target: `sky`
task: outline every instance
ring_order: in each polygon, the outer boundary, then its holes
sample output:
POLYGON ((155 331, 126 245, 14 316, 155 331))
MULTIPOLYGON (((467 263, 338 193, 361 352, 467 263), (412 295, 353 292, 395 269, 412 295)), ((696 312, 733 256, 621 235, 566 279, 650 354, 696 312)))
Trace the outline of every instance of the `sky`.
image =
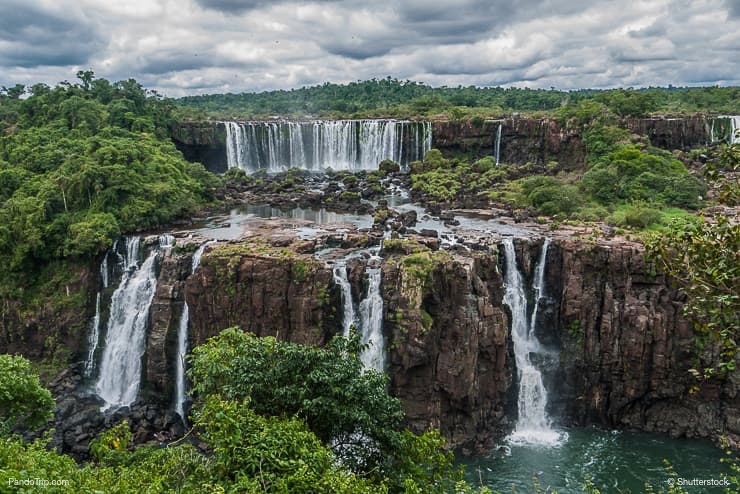
POLYGON ((569 89, 655 86, 740 85, 740 0, 448 0, 32 0, 3 0, 0 18, 0 86, 74 81, 78 70, 93 70, 96 76, 114 81, 134 78, 146 87, 172 97, 209 93, 244 92, 297 88, 329 82, 342 83, 390 76, 440 86, 464 85, 569 89))

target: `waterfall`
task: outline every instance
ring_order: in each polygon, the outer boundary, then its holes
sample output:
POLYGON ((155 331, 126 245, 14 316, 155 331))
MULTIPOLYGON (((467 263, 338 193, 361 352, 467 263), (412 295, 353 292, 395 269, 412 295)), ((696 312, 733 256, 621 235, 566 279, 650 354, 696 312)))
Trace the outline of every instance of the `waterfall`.
MULTIPOLYGON (((101 318, 100 310, 101 302, 102 290, 99 290, 96 296, 96 311, 93 319, 91 323, 91 330, 88 339, 88 353, 84 370, 84 376, 88 378, 92 376, 95 366, 95 355, 99 343, 101 318)), ((110 250, 105 254, 100 267, 101 280, 103 289, 108 288, 109 284, 108 261, 110 250)), ((117 239, 111 250, 115 251, 117 246, 117 239)))
POLYGON ((494 151, 495 161, 496 166, 498 166, 500 162, 500 148, 502 132, 503 123, 500 122, 498 126, 497 131, 494 151))
POLYGON ((146 259, 140 266, 141 252, 141 239, 137 237, 126 239, 126 255, 123 260, 124 270, 120 284, 112 295, 104 349, 101 361, 99 377, 96 386, 96 392, 106 403, 104 410, 129 405, 135 400, 138 394, 142 364, 141 360, 145 350, 145 336, 150 307, 156 287, 156 261, 158 249, 153 247, 146 259))
POLYGON ((336 284, 340 289, 343 312, 342 321, 343 336, 347 338, 349 337, 351 328, 354 323, 355 316, 351 291, 351 286, 347 277, 347 269, 346 262, 337 262, 333 269, 333 277, 336 284))
MULTIPOLYGON (((518 411, 518 418, 515 429, 507 440, 515 444, 536 444, 552 446, 558 445, 562 439, 562 434, 552 429, 549 418, 546 413, 547 395, 543 382, 541 372, 531 363, 530 354, 540 353, 542 349, 535 335, 533 326, 535 314, 529 320, 527 316, 527 295, 522 276, 517 267, 513 239, 507 238, 503 241, 506 264, 504 303, 510 308, 512 321, 512 337, 519 382, 518 411)), ((544 242, 542 249, 542 254, 535 270, 535 279, 533 283, 538 299, 544 291, 544 277, 547 248, 550 243, 544 242)), ((537 311, 538 301, 534 306, 537 311)))
POLYGON ((382 331, 383 315, 383 300, 381 292, 381 285, 382 273, 379 265, 376 269, 369 266, 381 259, 374 255, 368 264, 367 270, 369 281, 368 292, 366 298, 362 300, 359 307, 360 323, 362 334, 362 343, 367 346, 362 352, 360 356, 364 369, 374 369, 383 372, 385 367, 385 360, 384 339, 382 331))
POLYGON ((545 282, 544 278, 545 274, 546 258, 550 242, 550 238, 545 238, 543 242, 541 254, 535 269, 533 283, 534 299, 535 303, 530 320, 529 329, 529 334, 532 334, 535 328, 540 303, 541 299, 545 297, 545 282))
MULTIPOLYGON (((189 313, 189 306, 185 300, 178 330, 178 349, 176 361, 176 377, 175 410, 184 422, 186 419, 184 408, 186 397, 186 377, 185 373, 186 367, 186 360, 188 337, 189 313)), ((200 264, 202 256, 206 248, 213 242, 209 241, 201 245, 195 252, 192 258, 190 274, 194 273, 200 264)))
POLYGON ((404 166, 413 161, 421 159, 432 146, 432 128, 430 122, 419 122, 388 120, 338 120, 333 121, 285 122, 223 122, 226 132, 226 157, 229 168, 238 167, 249 172, 263 169, 269 172, 279 172, 295 167, 307 170, 319 170, 330 167, 335 170, 376 170, 380 161, 390 159, 404 166))
POLYGON ((101 292, 99 291, 96 297, 96 310, 95 315, 91 324, 91 329, 88 341, 88 353, 85 365, 84 372, 84 377, 90 377, 93 373, 95 361, 95 354, 98 345, 100 326, 100 310, 101 292))
POLYGON ((711 120, 710 135, 711 142, 723 141, 729 144, 735 144, 740 143, 740 116, 719 116, 711 120))

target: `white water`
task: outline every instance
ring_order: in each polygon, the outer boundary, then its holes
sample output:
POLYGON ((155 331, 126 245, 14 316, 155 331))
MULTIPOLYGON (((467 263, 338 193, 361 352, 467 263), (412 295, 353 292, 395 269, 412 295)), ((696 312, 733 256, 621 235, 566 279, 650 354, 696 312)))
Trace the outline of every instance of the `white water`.
POLYGON ((502 130, 503 123, 499 123, 497 131, 496 139, 495 144, 495 162, 496 166, 498 166, 500 162, 500 149, 502 130))
POLYGON ((96 298, 96 310, 95 315, 91 324, 91 329, 88 341, 88 353, 85 365, 84 372, 84 377, 91 377, 95 364, 95 353, 97 349, 100 329, 100 312, 101 292, 98 292, 96 298))
POLYGON ((144 353, 149 310, 156 287, 156 268, 157 249, 152 249, 146 260, 139 266, 141 245, 140 237, 126 238, 126 256, 124 260, 125 269, 120 283, 112 295, 104 349, 100 365, 100 372, 95 391, 106 402, 103 411, 129 405, 137 398, 140 383, 142 364, 141 360, 144 353))
POLYGON ((404 166, 413 161, 421 159, 431 147, 432 141, 431 123, 389 120, 339 120, 333 121, 285 122, 223 122, 226 130, 226 155, 229 168, 237 167, 249 172, 263 169, 269 172, 281 172, 293 167, 309 170, 319 170, 330 167, 335 170, 375 170, 383 159, 390 159, 404 166), (409 144, 404 148, 404 142, 409 144))
MULTIPOLYGON (((383 372, 385 368, 385 360, 384 339, 382 331, 383 315, 383 299, 381 293, 381 283, 382 273, 380 267, 375 268, 367 267, 369 282, 367 297, 359 305, 360 325, 362 336, 362 343, 367 346, 360 355, 361 360, 365 369, 374 369, 383 372)), ((381 259, 375 256, 369 260, 368 267, 381 259)))
MULTIPOLYGON (((186 369, 186 361, 188 337, 189 315, 189 306, 185 300, 178 330, 178 349, 176 363, 176 380, 175 403, 175 410, 184 422, 186 419, 184 408, 186 397, 186 386, 187 386, 185 373, 186 369)), ((203 244, 193 254, 190 273, 193 274, 199 266, 203 254, 208 245, 214 242, 210 241, 203 244)))
POLYGON ((347 277, 347 267, 346 262, 338 261, 333 269, 333 277, 335 282, 340 289, 342 308, 342 321, 343 337, 348 338, 353 324, 355 323, 355 317, 351 291, 351 286, 347 277))
MULTIPOLYGON (((504 303, 509 306, 512 316, 512 336, 519 383, 518 410, 518 419, 514 430, 507 440, 514 444, 532 444, 554 446, 561 444, 564 438, 563 434, 552 429, 546 410, 547 400, 547 393, 543 383, 541 372, 530 361, 530 353, 539 353, 542 349, 533 331, 533 320, 527 319, 527 296, 522 276, 517 267, 514 245, 512 238, 506 238, 503 243, 506 263, 504 303)), ((544 268, 548 243, 544 243, 541 257, 535 269, 535 279, 534 284, 538 299, 544 288, 544 268)))

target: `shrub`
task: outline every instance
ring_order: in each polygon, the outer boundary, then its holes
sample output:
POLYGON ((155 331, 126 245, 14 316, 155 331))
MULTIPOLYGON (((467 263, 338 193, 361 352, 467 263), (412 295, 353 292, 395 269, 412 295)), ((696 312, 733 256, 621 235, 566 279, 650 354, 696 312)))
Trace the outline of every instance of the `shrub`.
POLYGON ((35 428, 41 426, 51 418, 55 403, 50 392, 41 385, 38 376, 31 370, 30 361, 20 356, 0 355, 0 432, 7 432, 14 427, 35 428))
POLYGON ((394 161, 386 159, 379 163, 379 171, 386 173, 384 174, 399 172, 400 170, 400 165, 394 161))

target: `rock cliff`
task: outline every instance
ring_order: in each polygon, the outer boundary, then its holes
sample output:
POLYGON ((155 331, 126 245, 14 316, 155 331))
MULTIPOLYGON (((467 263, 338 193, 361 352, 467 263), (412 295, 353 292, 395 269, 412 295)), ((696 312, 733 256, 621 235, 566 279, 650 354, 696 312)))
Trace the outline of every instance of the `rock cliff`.
MULTIPOLYGON (((543 368, 550 398, 549 412, 562 425, 593 425, 668 433, 675 436, 716 438, 724 433, 737 443, 740 439, 740 373, 736 370, 727 380, 707 383, 691 394, 693 344, 691 324, 682 316, 683 294, 660 274, 654 273, 640 245, 622 240, 587 241, 555 236, 547 254, 545 300, 540 304, 535 330, 547 353, 533 360, 543 368)), ((386 241, 382 267, 383 318, 391 392, 401 399, 412 431, 439 428, 452 446, 470 454, 484 452, 511 428, 516 419, 516 369, 511 346, 509 309, 503 304, 503 263, 494 237, 472 249, 432 250, 419 240, 386 241)), ((178 424, 161 410, 171 407, 177 330, 184 300, 190 305, 190 348, 234 324, 261 336, 268 335, 303 344, 321 345, 340 331, 340 295, 334 283, 331 266, 313 257, 318 245, 310 241, 264 237, 212 246, 206 250, 199 268, 190 275, 192 250, 176 248, 160 262, 158 285, 151 310, 142 389, 147 402, 158 402, 157 412, 145 412, 137 419, 139 439, 151 441, 158 429, 174 434, 178 424)), ((91 434, 80 430, 86 420, 100 428, 111 422, 98 413, 99 402, 70 393, 71 387, 65 383, 59 409, 63 416, 57 427, 66 450, 82 451, 76 440, 87 441, 91 434)), ((543 245, 540 238, 516 240, 517 265, 529 284, 543 245)), ((360 256, 347 263, 355 304, 366 294, 365 259, 360 256)), ((29 338, 26 346, 3 347, 37 358, 29 338)), ((69 342, 81 360, 86 353, 79 337, 69 342)), ((145 403, 136 403, 131 411, 148 409, 145 403)))
MULTIPOLYGON (((465 156, 473 159, 494 155, 500 127, 499 156, 502 163, 544 165, 550 162, 557 162, 564 170, 580 169, 585 165, 586 151, 578 129, 561 125, 553 119, 515 117, 496 120, 473 121, 469 120, 452 121, 438 120, 432 122, 432 146, 440 150, 447 156, 465 156)), ((711 118, 701 115, 675 117, 625 118, 618 124, 636 134, 647 136, 653 145, 668 150, 686 150, 706 144, 711 140, 711 118)), ((226 132, 223 124, 218 122, 186 122, 173 125, 170 136, 187 160, 201 162, 212 172, 223 173, 227 170, 226 153, 226 132)))

